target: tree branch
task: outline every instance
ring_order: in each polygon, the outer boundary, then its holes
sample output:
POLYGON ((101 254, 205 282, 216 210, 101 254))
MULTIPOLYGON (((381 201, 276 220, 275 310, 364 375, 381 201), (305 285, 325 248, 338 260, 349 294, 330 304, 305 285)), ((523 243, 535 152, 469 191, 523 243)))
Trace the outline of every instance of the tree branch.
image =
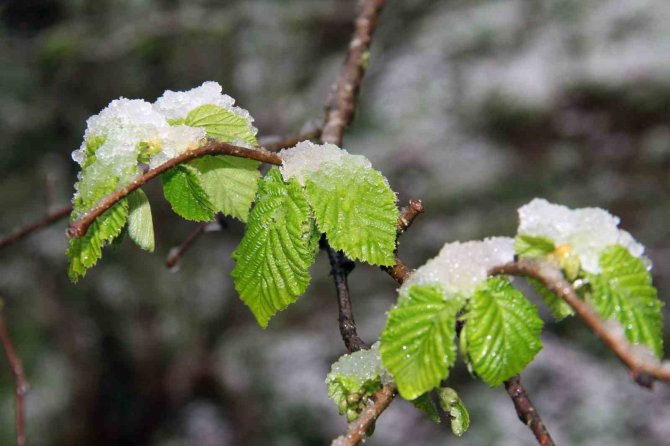
POLYGON ((355 22, 355 30, 350 42, 347 56, 342 70, 326 107, 326 116, 321 137, 324 142, 340 145, 343 139, 344 131, 354 118, 359 90, 368 65, 369 57, 369 49, 385 0, 365 0, 362 4, 355 22))
POLYGON ((655 380, 670 381, 670 367, 645 355, 640 355, 640 349, 630 344, 624 334, 606 322, 585 302, 578 297, 570 283, 565 280, 561 271, 549 262, 535 259, 524 259, 517 262, 512 262, 492 268, 489 272, 490 275, 510 275, 531 277, 540 281, 555 294, 566 302, 586 324, 615 354, 629 369, 633 378, 639 385, 650 388, 655 380))
POLYGON ((105 197, 94 207, 78 219, 70 224, 67 233, 69 237, 80 237, 84 235, 89 227, 95 220, 116 203, 157 176, 183 163, 208 155, 226 155, 251 159, 274 165, 281 165, 282 161, 279 156, 263 149, 250 149, 219 142, 212 142, 200 148, 186 152, 148 171, 118 191, 105 197))
POLYGON ((17 229, 6 236, 0 238, 0 249, 4 248, 26 237, 31 234, 60 220, 68 216, 72 209, 72 205, 68 205, 47 214, 42 220, 17 229))
POLYGON ((25 398, 28 388, 20 358, 19 358, 9 337, 3 311, 4 302, 0 299, 0 342, 3 345, 8 363, 14 378, 15 386, 15 419, 16 441, 17 446, 25 446, 26 441, 25 428, 25 398))
POLYGON ((298 135, 286 138, 280 141, 273 143, 266 144, 262 144, 262 147, 266 150, 270 152, 278 152, 283 149, 293 147, 298 143, 302 141, 308 140, 319 139, 321 135, 321 130, 320 128, 313 131, 298 135))
POLYGON ((507 392, 514 404, 518 416, 521 422, 528 426, 535 436, 540 446, 554 446, 554 442, 537 410, 528 396, 526 390, 522 385, 520 376, 517 375, 504 382, 507 392))

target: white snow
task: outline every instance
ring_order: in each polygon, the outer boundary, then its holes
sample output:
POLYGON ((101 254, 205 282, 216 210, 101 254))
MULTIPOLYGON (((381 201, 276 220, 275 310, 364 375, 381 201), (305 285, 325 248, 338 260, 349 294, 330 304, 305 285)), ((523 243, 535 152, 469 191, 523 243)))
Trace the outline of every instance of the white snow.
POLYGON ((152 157, 149 164, 150 168, 154 168, 170 159, 180 155, 186 151, 197 148, 201 142, 206 137, 206 133, 204 129, 200 127, 191 127, 183 125, 179 125, 166 128, 161 130, 158 137, 161 145, 161 151, 152 157))
POLYGON ((117 188, 126 185, 140 174, 138 163, 138 147, 140 143, 147 142, 161 150, 150 159, 150 167, 153 168, 187 151, 198 147, 206 137, 204 128, 181 125, 171 126, 168 120, 185 117, 190 111, 201 105, 210 104, 222 107, 246 119, 250 130, 256 135, 257 131, 251 124, 253 120, 247 111, 238 107, 233 107, 234 99, 227 95, 221 93, 221 86, 215 82, 205 82, 201 86, 185 92, 166 91, 154 104, 138 99, 121 98, 114 100, 99 113, 88 119, 83 141, 79 149, 72 153, 73 160, 86 167, 80 174, 76 192, 81 198, 93 197, 99 185, 112 178, 118 178, 117 188), (95 152, 95 161, 87 162, 87 143, 93 137, 101 137, 105 140, 95 152))
POLYGON ((494 237, 479 241, 458 242, 445 244, 437 256, 416 270, 403 285, 400 291, 402 295, 413 285, 421 285, 440 284, 448 297, 459 295, 469 295, 473 293, 479 284, 485 281, 488 276, 488 270, 494 266, 509 262, 514 259, 514 240, 507 237, 494 237))
POLYGON ((520 224, 518 230, 518 234, 545 237, 553 241, 557 246, 564 245, 569 245, 579 257, 583 270, 592 273, 600 273, 599 258, 604 249, 611 245, 618 244, 628 249, 631 254, 638 257, 642 255, 644 247, 640 244, 627 232, 618 228, 619 218, 600 208, 590 208, 570 209, 564 206, 551 203, 543 199, 536 198, 519 209, 520 224))
POLYGON ((375 342, 369 350, 362 350, 349 354, 344 355, 337 360, 331 367, 331 371, 326 378, 326 382, 332 381, 338 376, 344 376, 355 381, 360 386, 369 381, 373 381, 378 377, 384 379, 387 374, 386 370, 381 363, 381 357, 379 351, 379 342, 375 342))
POLYGON ((208 104, 215 105, 224 108, 229 111, 246 119, 250 131, 256 136, 258 130, 251 124, 254 120, 246 109, 234 106, 235 100, 231 97, 222 93, 222 86, 216 82, 210 81, 206 81, 200 86, 184 92, 178 92, 167 90, 154 104, 155 109, 166 118, 170 120, 175 119, 185 118, 191 111, 200 106, 208 104))
POLYGON ((322 168, 325 164, 345 162, 351 163, 352 167, 356 165, 371 167, 371 164, 367 158, 359 155, 353 155, 333 144, 315 144, 309 141, 304 141, 291 148, 280 151, 278 155, 282 160, 282 165, 280 171, 285 181, 295 178, 303 187, 308 176, 322 168))

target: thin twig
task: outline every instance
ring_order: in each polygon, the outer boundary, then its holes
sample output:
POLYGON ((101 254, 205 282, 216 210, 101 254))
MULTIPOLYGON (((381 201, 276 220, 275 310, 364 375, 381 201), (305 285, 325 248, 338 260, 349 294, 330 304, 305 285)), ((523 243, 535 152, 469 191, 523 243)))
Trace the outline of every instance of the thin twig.
POLYGON ((25 377, 21 361, 17 354, 8 334, 3 309, 4 303, 0 299, 0 341, 3 345, 8 363, 15 381, 15 419, 16 441, 17 446, 25 446, 26 442, 25 425, 25 398, 28 388, 28 384, 25 377))
POLYGON ((355 22, 355 30, 350 42, 345 63, 326 107, 327 111, 322 133, 322 138, 324 142, 340 145, 343 139, 344 131, 354 118, 359 90, 369 62, 369 50, 373 35, 379 19, 380 14, 385 4, 385 0, 364 0, 355 22))
POLYGON ((205 232, 208 225, 209 225, 208 221, 197 225, 195 229, 190 233, 180 246, 170 251, 170 252, 166 261, 166 265, 168 268, 172 268, 178 263, 180 259, 184 254, 201 235, 205 232))
POLYGON ((520 376, 517 375, 504 382, 507 392, 514 404, 518 416, 521 422, 528 426, 535 436, 540 446, 554 446, 554 443, 542 419, 537 410, 528 396, 524 387, 522 386, 520 376))
POLYGON ((512 262, 492 268, 489 272, 490 275, 511 275, 531 277, 540 281, 557 296, 565 301, 586 324, 629 369, 634 380, 639 384, 645 387, 651 387, 653 380, 670 381, 670 367, 664 365, 659 362, 642 356, 639 349, 629 343, 623 334, 614 330, 585 302, 578 297, 570 283, 566 281, 559 269, 547 261, 531 259, 523 259, 517 262, 512 262))
POLYGON ((148 171, 118 191, 105 197, 95 206, 85 214, 70 224, 67 233, 69 237, 82 237, 94 220, 126 196, 161 174, 183 163, 208 155, 226 155, 251 159, 274 165, 282 165, 282 160, 277 155, 262 149, 249 149, 220 142, 213 142, 194 150, 188 151, 148 171))
POLYGON ((388 407, 393 400, 397 392, 397 389, 394 383, 389 383, 384 386, 372 396, 372 404, 365 407, 357 419, 348 426, 346 435, 339 437, 333 441, 332 445, 345 446, 353 446, 357 445, 364 440, 368 432, 382 412, 388 407))
POLYGON ((4 248, 26 237, 36 231, 52 224, 68 216, 72 209, 72 205, 68 205, 49 213, 48 213, 46 217, 39 221, 17 229, 4 237, 0 238, 0 249, 4 248))
POLYGON ((282 140, 275 143, 265 144, 262 145, 264 149, 270 152, 278 152, 283 149, 293 147, 298 143, 302 141, 310 140, 319 139, 321 135, 321 129, 319 128, 310 132, 286 138, 282 140))
MULTIPOLYGON (((415 199, 411 199, 406 207, 402 208, 400 214, 397 224, 397 233, 398 239, 411 225, 416 217, 425 211, 421 200, 415 199)), ((408 279, 412 272, 397 255, 398 245, 398 240, 396 243, 396 250, 394 254, 395 260, 394 265, 381 267, 386 272, 399 284, 401 284, 408 279)))

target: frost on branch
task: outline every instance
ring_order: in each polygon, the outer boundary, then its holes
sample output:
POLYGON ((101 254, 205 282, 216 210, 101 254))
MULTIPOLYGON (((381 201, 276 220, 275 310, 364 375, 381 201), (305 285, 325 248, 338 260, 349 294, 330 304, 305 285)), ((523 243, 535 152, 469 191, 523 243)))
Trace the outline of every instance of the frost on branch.
POLYGON ((590 208, 570 209, 564 206, 551 203, 543 199, 536 198, 519 209, 520 224, 518 230, 519 236, 541 237, 552 241, 556 247, 564 250, 572 250, 578 257, 582 268, 587 272, 596 274, 601 271, 600 262, 601 255, 606 248, 612 245, 620 245, 627 249, 632 256, 639 257, 644 253, 644 247, 633 239, 629 233, 618 228, 619 218, 600 208, 590 208))
POLYGON ((405 295, 412 285, 440 285, 448 297, 457 296, 470 296, 478 286, 487 279, 488 271, 491 267, 509 262, 514 259, 514 240, 507 237, 494 237, 479 241, 457 242, 445 244, 437 256, 427 262, 413 273, 401 288, 400 294, 405 295))

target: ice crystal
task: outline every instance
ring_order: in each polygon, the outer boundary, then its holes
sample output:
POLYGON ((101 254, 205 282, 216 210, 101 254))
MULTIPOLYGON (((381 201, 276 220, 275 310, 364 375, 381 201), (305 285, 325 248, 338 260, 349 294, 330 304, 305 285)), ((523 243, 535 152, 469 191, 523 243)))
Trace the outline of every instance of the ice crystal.
POLYGON ((458 242, 445 244, 437 256, 416 270, 401 288, 401 293, 406 292, 411 285, 417 285, 439 284, 444 290, 447 296, 466 295, 472 294, 478 285, 487 279, 488 271, 491 267, 509 262, 514 259, 514 240, 506 237, 494 237, 479 241, 458 242))
POLYGON ((322 168, 325 164, 349 162, 353 165, 361 165, 367 167, 372 167, 368 159, 362 156, 349 154, 346 150, 332 144, 315 144, 309 141, 304 141, 299 143, 294 147, 282 150, 279 155, 283 163, 280 169, 282 176, 287 182, 289 178, 295 178, 303 187, 308 176, 322 168))
POLYGON ((344 355, 336 362, 331 366, 331 372, 327 378, 327 382, 336 378, 340 379, 345 378, 352 381, 357 387, 361 387, 367 382, 373 381, 380 377, 384 383, 389 378, 385 368, 381 365, 381 357, 379 351, 379 342, 375 342, 369 350, 362 350, 349 354, 344 355))
POLYGON ((640 244, 627 232, 618 228, 619 218, 600 208, 590 208, 570 209, 564 206, 551 203, 543 199, 536 198, 519 209, 520 222, 517 234, 548 238, 553 241, 556 246, 569 246, 578 256, 584 270, 591 273, 599 273, 601 268, 599 263, 601 254, 606 247, 616 244, 626 247, 633 256, 640 257, 644 251, 644 247, 640 244))

